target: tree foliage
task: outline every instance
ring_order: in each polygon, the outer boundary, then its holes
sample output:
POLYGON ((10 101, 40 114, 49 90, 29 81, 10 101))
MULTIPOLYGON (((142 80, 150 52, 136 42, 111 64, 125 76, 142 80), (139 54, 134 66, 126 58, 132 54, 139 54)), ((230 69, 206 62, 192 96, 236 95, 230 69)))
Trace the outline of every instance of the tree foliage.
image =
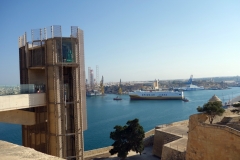
POLYGON ((237 101, 239 102, 232 105, 232 106, 237 108, 231 110, 231 112, 236 113, 238 113, 239 115, 240 111, 240 101, 237 101))
POLYGON ((143 128, 139 123, 139 120, 137 119, 133 119, 135 120, 129 120, 126 124, 128 125, 122 126, 117 125, 113 128, 116 130, 110 133, 110 138, 114 140, 114 142, 112 145, 113 147, 114 148, 109 151, 111 154, 112 155, 117 153, 119 157, 123 159, 126 158, 129 151, 132 150, 136 152, 141 154, 144 148, 143 143, 143 139, 145 135, 143 128))
POLYGON ((234 107, 240 107, 240 103, 239 102, 232 105, 234 107))
POLYGON ((231 112, 239 114, 240 110, 238 109, 232 109, 231 112))
POLYGON ((219 116, 223 114, 225 111, 222 107, 222 102, 217 101, 215 102, 209 102, 204 104, 203 107, 198 106, 197 110, 198 112, 202 112, 206 114, 207 114, 210 124, 212 124, 213 120, 216 115, 220 115, 219 116))

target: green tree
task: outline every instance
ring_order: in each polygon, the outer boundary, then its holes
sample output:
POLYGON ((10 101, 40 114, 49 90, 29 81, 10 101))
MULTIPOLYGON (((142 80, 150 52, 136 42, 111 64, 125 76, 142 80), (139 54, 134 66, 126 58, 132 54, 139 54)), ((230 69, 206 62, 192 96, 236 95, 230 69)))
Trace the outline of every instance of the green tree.
POLYGON ((116 130, 110 133, 110 138, 114 140, 115 142, 112 144, 113 148, 108 152, 112 155, 117 153, 118 154, 117 156, 123 159, 125 159, 127 156, 129 151, 132 150, 136 152, 141 154, 144 148, 143 141, 143 139, 145 135, 143 128, 139 123, 139 120, 137 119, 133 119, 135 120, 129 120, 126 124, 128 125, 122 126, 117 125, 113 128, 116 130))
POLYGON ((240 107, 240 102, 236 103, 231 106, 236 107, 240 107))
POLYGON ((231 112, 236 113, 240 114, 238 113, 240 113, 240 101, 237 101, 239 102, 232 105, 232 106, 236 108, 234 109, 232 109, 231 112))
POLYGON ((216 115, 220 115, 219 116, 223 114, 225 111, 222 107, 222 102, 218 101, 214 101, 216 102, 209 102, 204 104, 203 107, 198 106, 197 110, 198 112, 202 112, 206 114, 207 114, 210 124, 212 124, 213 120, 216 115))

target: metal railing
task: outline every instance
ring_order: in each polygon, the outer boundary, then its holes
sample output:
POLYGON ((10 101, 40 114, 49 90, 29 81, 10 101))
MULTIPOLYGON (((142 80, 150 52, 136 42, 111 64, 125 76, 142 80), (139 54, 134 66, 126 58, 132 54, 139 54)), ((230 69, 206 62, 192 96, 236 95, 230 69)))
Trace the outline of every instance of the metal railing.
POLYGON ((0 85, 0 96, 9 95, 25 94, 38 93, 44 93, 45 91, 45 85, 43 84, 20 84, 16 85, 0 85))

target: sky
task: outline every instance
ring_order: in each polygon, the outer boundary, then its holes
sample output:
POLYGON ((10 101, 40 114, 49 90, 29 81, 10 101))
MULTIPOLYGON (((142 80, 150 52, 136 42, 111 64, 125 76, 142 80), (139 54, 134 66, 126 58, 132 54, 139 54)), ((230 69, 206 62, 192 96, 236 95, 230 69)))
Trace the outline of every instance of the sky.
POLYGON ((96 73, 96 66, 99 65, 99 79, 104 76, 104 82, 118 82, 121 78, 122 82, 133 81, 141 81, 158 79, 162 80, 173 79, 188 79, 192 74, 194 78, 225 76, 235 76, 240 75, 240 0, 194 0, 173 0, 169 1, 163 0, 82 0, 75 1, 71 0, 66 1, 62 0, 21 1, 17 0, 1 0, 0 7, 0 85, 19 84, 19 66, 18 43, 18 37, 27 32, 28 37, 28 41, 31 41, 31 29, 37 29, 47 27, 53 25, 62 25, 63 36, 70 36, 70 26, 77 26, 84 31, 84 44, 86 79, 88 76, 88 67, 91 67, 96 73))

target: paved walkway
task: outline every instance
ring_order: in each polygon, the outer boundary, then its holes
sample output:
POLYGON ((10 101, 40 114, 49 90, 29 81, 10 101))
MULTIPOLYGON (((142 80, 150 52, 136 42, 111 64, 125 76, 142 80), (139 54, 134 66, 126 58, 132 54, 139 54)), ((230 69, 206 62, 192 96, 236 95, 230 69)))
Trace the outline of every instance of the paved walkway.
MULTIPOLYGON (((157 160, 161 159, 157 157, 152 154, 152 148, 154 147, 150 146, 149 147, 145 147, 143 153, 141 155, 136 153, 137 152, 130 151, 126 159, 127 160, 157 160)), ((119 156, 118 158, 117 155, 111 155, 113 156, 102 158, 95 158, 92 160, 120 160, 119 156)))
POLYGON ((186 137, 187 139, 188 135, 187 133, 188 131, 188 126, 186 125, 178 125, 174 126, 170 126, 160 129, 162 131, 176 135, 180 136, 181 137, 186 137))

